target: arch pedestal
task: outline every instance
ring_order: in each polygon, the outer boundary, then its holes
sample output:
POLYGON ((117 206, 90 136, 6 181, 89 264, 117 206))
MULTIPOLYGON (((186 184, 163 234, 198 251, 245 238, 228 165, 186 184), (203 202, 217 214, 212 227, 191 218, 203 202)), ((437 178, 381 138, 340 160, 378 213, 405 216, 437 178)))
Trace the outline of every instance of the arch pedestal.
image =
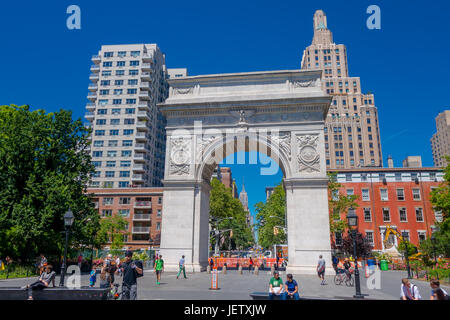
POLYGON ((162 224, 161 229, 161 248, 166 270, 178 271, 178 261, 184 254, 187 271, 194 272, 206 270, 208 259, 209 229, 209 184, 213 170, 224 157, 239 151, 258 151, 268 155, 283 169, 287 206, 288 250, 289 258, 287 271, 293 273, 315 273, 319 255, 322 255, 331 269, 331 254, 324 140, 324 122, 331 98, 322 91, 320 83, 320 71, 273 71, 248 73, 187 77, 170 80, 170 96, 160 107, 167 120, 167 135, 162 224))

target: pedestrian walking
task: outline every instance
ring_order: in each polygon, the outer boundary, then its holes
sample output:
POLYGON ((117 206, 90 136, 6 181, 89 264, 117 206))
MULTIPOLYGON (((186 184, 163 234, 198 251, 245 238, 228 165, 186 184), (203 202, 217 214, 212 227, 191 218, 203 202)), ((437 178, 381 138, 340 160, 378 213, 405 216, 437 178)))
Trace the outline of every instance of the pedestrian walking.
POLYGON ((184 280, 185 279, 187 279, 185 269, 185 257, 183 254, 182 257, 179 262, 179 271, 176 278, 178 279, 182 271, 183 271, 184 280))
POLYGON ((432 280, 430 283, 430 287, 432 288, 431 293, 430 300, 448 300, 449 298, 448 294, 444 289, 440 288, 440 282, 437 280, 432 280))
POLYGON ((92 269, 90 273, 90 277, 89 279, 90 285, 88 286, 93 287, 94 287, 96 283, 96 266, 94 265, 93 264, 92 269))
POLYGON ((106 263, 104 263, 99 277, 100 277, 100 288, 111 288, 111 276, 109 268, 106 263))
POLYGON ((410 282, 407 278, 403 278, 402 281, 400 295, 400 299, 403 300, 420 300, 421 298, 418 287, 410 282))
POLYGON ((275 298, 273 297, 278 297, 282 295, 283 293, 283 282, 281 278, 279 277, 279 273, 278 271, 274 271, 273 277, 270 279, 269 286, 269 300, 273 300, 275 298))
POLYGON ((160 286, 161 274, 164 270, 164 262, 162 258, 162 255, 160 255, 156 258, 158 259, 155 261, 154 267, 157 279, 156 284, 160 286))
POLYGON ((319 257, 317 268, 318 277, 322 280, 321 283, 321 285, 326 285, 324 277, 325 275, 325 269, 326 263, 321 254, 319 257))
POLYGON ((293 275, 291 274, 287 274, 287 280, 285 283, 285 290, 281 300, 285 300, 290 299, 298 300, 300 299, 299 294, 298 286, 297 282, 293 279, 293 275))
POLYGON ((127 251, 125 254, 125 261, 120 265, 120 269, 123 276, 122 289, 122 300, 137 300, 137 278, 143 274, 143 270, 137 266, 135 262, 131 259, 133 254, 132 251, 127 251))
POLYGON ((253 268, 253 263, 254 265, 252 258, 251 256, 249 259, 249 274, 253 268))

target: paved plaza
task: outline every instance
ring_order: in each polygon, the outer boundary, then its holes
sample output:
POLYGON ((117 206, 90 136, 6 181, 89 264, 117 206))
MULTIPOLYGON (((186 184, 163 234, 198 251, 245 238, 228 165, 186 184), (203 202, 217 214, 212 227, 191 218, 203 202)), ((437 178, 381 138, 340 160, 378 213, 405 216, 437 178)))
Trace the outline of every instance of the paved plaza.
MULTIPOLYGON (((169 272, 163 273, 161 285, 156 285, 156 277, 153 271, 146 269, 144 277, 138 279, 138 299, 145 300, 249 300, 251 292, 268 292, 268 283, 271 276, 268 271, 260 271, 259 275, 250 274, 244 270, 241 276, 237 271, 229 270, 226 275, 219 271, 219 290, 209 290, 211 282, 211 275, 205 272, 188 274, 188 279, 176 279, 176 273, 169 272)), ((339 299, 347 299, 352 298, 356 288, 343 285, 338 286, 333 283, 334 274, 326 276, 327 285, 320 285, 320 281, 315 275, 295 275, 294 279, 298 282, 301 296, 309 297, 339 299)), ((381 273, 381 290, 368 290, 366 284, 366 278, 362 274, 361 281, 361 291, 370 299, 388 299, 399 300, 401 278, 406 277, 406 272, 398 271, 386 271, 381 273)), ((0 287, 8 287, 21 286, 33 282, 36 278, 28 278, 24 279, 10 279, 0 281, 0 287)), ((411 280, 419 289, 422 299, 429 300, 430 288, 427 282, 411 280)), ((88 275, 82 275, 81 286, 88 285, 88 275)), ((282 279, 286 280, 286 272, 280 272, 282 279)), ((442 286, 449 293, 450 287, 442 286)), ((122 279, 118 276, 116 281, 121 283, 122 279)), ((56 277, 56 284, 59 285, 59 277, 56 277)))

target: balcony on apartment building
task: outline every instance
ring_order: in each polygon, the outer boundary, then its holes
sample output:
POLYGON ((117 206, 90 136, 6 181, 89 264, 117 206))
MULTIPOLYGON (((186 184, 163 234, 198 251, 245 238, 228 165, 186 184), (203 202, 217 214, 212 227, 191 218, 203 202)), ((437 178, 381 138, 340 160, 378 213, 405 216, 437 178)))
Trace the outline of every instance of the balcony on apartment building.
POLYGON ((148 200, 136 200, 134 204, 134 208, 142 208, 140 209, 148 208, 152 208, 152 202, 148 200))
POLYGON ((143 63, 142 65, 142 69, 145 70, 150 70, 152 66, 151 67, 151 63, 143 63))
POLYGON ((88 93, 87 98, 90 100, 96 100, 97 96, 97 93, 93 92, 89 92, 91 93, 88 93))
POLYGON ((145 53, 144 53, 142 57, 143 61, 149 62, 153 62, 153 54, 145 53))
POLYGON ((141 102, 138 104, 138 108, 139 110, 150 111, 150 106, 149 108, 148 102, 141 102))
POLYGON ((133 171, 140 172, 141 172, 145 171, 144 166, 143 164, 134 164, 133 167, 133 171))
POLYGON ((150 231, 150 227, 132 227, 132 233, 149 233, 150 231))
POLYGON ((148 139, 145 132, 137 132, 135 136, 135 139, 141 141, 147 141, 148 139))
POLYGON ((141 75, 140 75, 143 80, 150 80, 151 74, 150 72, 141 72, 141 75))
POLYGON ((86 109, 89 110, 95 110, 96 107, 95 103, 90 102, 92 103, 87 103, 86 105, 86 109))
POLYGON ((144 82, 141 82, 139 86, 140 86, 141 89, 145 90, 149 90, 150 88, 150 82, 146 81, 142 81, 144 82))
POLYGON ((101 57, 98 55, 93 55, 91 59, 95 64, 97 64, 101 61, 101 57))
POLYGON ((133 157, 134 160, 139 161, 145 161, 144 154, 142 153, 135 153, 133 157))
POLYGON ((148 120, 150 118, 147 112, 148 111, 138 111, 137 114, 138 119, 148 120))
POLYGON ((98 81, 99 79, 99 75, 97 74, 92 74, 89 76, 89 80, 93 81, 94 82, 98 81))
POLYGON ((94 118, 94 112, 88 111, 85 113, 85 118, 89 120, 93 120, 94 118))
POLYGON ((134 147, 135 150, 138 151, 144 152, 146 151, 145 144, 146 143, 136 143, 134 147))
POLYGON ((92 65, 90 69, 92 71, 90 72, 96 73, 100 71, 100 66, 98 65, 92 65))
POLYGON ((133 174, 132 177, 132 181, 139 182, 143 182, 144 180, 144 178, 143 174, 133 174))
POLYGON ((147 127, 147 122, 145 121, 138 121, 136 124, 136 128, 139 130, 147 130, 145 131, 149 130, 148 125, 147 127))
POLYGON ((135 214, 134 213, 132 221, 133 220, 134 221, 150 221, 151 219, 151 214, 135 214))
POLYGON ((139 92, 139 95, 138 95, 141 100, 150 100, 150 96, 148 91, 143 91, 139 92))

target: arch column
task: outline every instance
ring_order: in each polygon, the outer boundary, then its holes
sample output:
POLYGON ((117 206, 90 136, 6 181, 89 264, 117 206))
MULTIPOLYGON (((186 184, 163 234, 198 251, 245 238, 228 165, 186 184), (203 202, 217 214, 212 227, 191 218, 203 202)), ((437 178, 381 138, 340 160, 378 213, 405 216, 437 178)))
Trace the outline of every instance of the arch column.
POLYGON ((331 259, 330 228, 329 224, 327 178, 306 179, 306 178, 289 178, 284 180, 284 184, 286 193, 286 197, 288 233, 288 255, 289 259, 287 269, 287 273, 300 274, 316 274, 317 263, 320 255, 322 255, 326 262, 326 273, 334 272, 331 263, 331 259))
POLYGON ((206 270, 208 262, 209 224, 209 201, 210 185, 205 182, 199 182, 195 180, 164 181, 163 208, 163 213, 161 231, 161 254, 165 263, 165 270, 170 271, 178 271, 178 263, 182 255, 185 255, 186 269, 189 272, 198 272, 206 270))

